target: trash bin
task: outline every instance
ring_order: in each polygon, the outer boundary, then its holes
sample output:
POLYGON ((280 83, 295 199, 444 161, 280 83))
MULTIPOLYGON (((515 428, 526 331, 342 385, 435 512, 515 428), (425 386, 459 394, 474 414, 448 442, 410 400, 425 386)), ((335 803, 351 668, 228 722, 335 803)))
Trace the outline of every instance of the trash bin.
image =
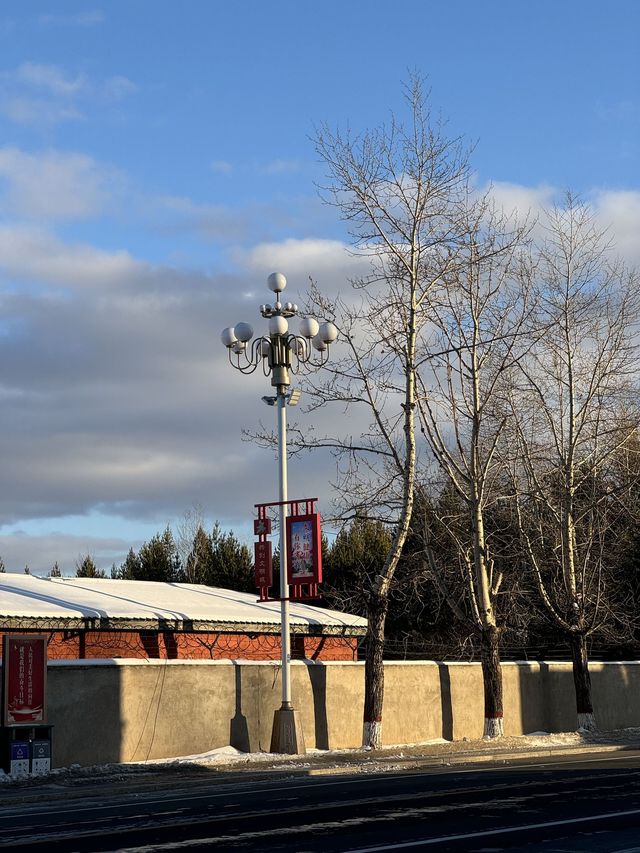
POLYGON ((33 727, 0 727, 0 765, 5 772, 14 777, 24 776, 29 774, 40 775, 50 772, 51 766, 52 742, 52 726, 48 725, 33 727))
POLYGON ((34 775, 42 775, 48 773, 51 768, 51 744, 50 740, 37 739, 31 742, 31 773, 34 775))
POLYGON ((30 769, 30 745, 29 741, 23 741, 11 740, 9 747, 9 774, 15 778, 29 775, 30 769))

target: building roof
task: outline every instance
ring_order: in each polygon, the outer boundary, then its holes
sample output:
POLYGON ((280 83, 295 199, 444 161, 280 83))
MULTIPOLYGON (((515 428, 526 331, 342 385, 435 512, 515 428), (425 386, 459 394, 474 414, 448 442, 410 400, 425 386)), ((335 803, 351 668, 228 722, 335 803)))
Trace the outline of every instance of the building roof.
MULTIPOLYGON (((42 578, 24 574, 2 573, 0 577, 0 630, 57 630, 74 629, 107 630, 147 630, 208 631, 266 633, 280 633, 280 602, 258 602, 255 595, 201 585, 192 584, 88 578, 42 578)), ((290 601, 290 624, 292 633, 320 635, 361 636, 366 632, 366 620, 358 616, 295 602, 290 601)))

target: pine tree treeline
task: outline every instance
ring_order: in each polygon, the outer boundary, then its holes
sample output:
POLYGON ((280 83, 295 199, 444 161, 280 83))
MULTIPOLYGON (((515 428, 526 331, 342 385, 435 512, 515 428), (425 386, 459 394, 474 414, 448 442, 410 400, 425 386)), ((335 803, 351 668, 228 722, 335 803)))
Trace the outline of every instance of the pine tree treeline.
POLYGON ((184 583, 195 583, 247 592, 254 591, 252 557, 248 547, 239 541, 232 531, 223 532, 217 522, 209 534, 200 524, 194 535, 191 549, 185 560, 181 560, 173 533, 168 526, 163 532, 155 535, 137 551, 130 549, 124 562, 118 567, 113 565, 110 576, 115 579, 184 583))

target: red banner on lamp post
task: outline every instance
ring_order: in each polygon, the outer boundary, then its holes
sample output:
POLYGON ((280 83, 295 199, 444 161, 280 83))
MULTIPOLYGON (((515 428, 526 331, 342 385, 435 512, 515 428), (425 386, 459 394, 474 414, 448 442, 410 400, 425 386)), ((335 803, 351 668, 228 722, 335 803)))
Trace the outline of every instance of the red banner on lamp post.
POLYGON ((254 544, 255 585, 260 589, 270 587, 273 582, 272 555, 272 543, 268 541, 259 541, 254 544))
POLYGON ((46 723, 46 681, 47 659, 47 640, 46 636, 5 635, 3 639, 3 697, 2 720, 4 726, 22 726, 46 723))
POLYGON ((259 540, 255 545, 255 571, 256 585, 260 591, 260 601, 277 600, 269 597, 269 587, 272 583, 271 546, 266 537, 271 533, 271 522, 266 512, 273 507, 286 507, 288 511, 284 530, 285 536, 281 543, 286 555, 287 573, 287 596, 299 600, 313 600, 319 598, 318 584, 322 581, 321 526, 320 514, 315 511, 317 497, 277 502, 257 504, 258 518, 254 520, 254 532, 259 540))
POLYGON ((301 515, 290 515, 286 521, 287 545, 288 583, 294 588, 308 585, 317 586, 322 579, 321 540, 321 529, 320 516, 317 512, 301 515))

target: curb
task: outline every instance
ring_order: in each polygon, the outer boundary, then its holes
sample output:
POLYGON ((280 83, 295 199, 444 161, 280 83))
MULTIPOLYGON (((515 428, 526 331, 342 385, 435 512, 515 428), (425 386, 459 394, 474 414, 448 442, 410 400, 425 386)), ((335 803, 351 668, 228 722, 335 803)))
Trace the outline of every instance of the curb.
MULTIPOLYGON (((541 759, 572 755, 592 755, 602 753, 614 753, 640 749, 640 745, 614 744, 587 745, 490 752, 468 752, 437 756, 421 755, 396 757, 390 756, 370 759, 366 764, 366 772, 375 772, 388 770, 390 764, 395 769, 423 768, 475 764, 505 764, 528 759, 541 759)), ((286 767, 286 765, 271 766, 269 770, 276 771, 289 770, 293 772, 305 772, 308 776, 358 774, 364 767, 360 760, 347 765, 320 767, 286 767)))

